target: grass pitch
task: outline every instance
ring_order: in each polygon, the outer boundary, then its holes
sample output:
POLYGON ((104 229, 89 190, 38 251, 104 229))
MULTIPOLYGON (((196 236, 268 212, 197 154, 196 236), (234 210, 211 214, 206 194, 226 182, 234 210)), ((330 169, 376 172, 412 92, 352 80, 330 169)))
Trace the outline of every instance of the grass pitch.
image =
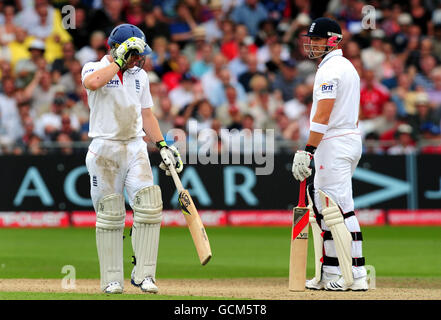
MULTIPOLYGON (((291 229, 284 227, 243 228, 231 227, 208 228, 207 232, 212 246, 213 258, 206 266, 200 266, 194 246, 187 228, 168 228, 161 229, 157 274, 158 279, 180 279, 267 278, 288 277, 289 250, 291 229)), ((95 230, 91 228, 66 228, 64 229, 0 229, 0 279, 28 278, 61 279, 65 276, 61 269, 68 264, 74 267, 76 279, 99 279, 99 270, 95 239, 95 230)), ((438 251, 441 246, 441 227, 366 227, 362 228, 364 240, 363 245, 363 252, 366 259, 366 264, 374 267, 377 277, 441 278, 441 256, 438 251)), ((125 266, 125 279, 129 278, 132 267, 130 258, 132 254, 131 242, 128 228, 125 232, 124 248, 125 266)), ((73 299, 82 299, 80 295, 63 293, 59 295, 42 293, 38 295, 33 294, 33 299, 65 299, 69 297, 73 299)), ((0 293, 0 299, 25 299, 29 296, 25 293, 0 293)), ((314 275, 314 266, 311 237, 308 261, 308 278, 314 275)), ((98 299, 105 295, 85 295, 83 299, 98 299)), ((168 298, 165 296, 153 296, 157 299, 168 298)), ((180 300, 187 297, 173 297, 180 300)), ((125 300, 128 296, 119 296, 125 300)))

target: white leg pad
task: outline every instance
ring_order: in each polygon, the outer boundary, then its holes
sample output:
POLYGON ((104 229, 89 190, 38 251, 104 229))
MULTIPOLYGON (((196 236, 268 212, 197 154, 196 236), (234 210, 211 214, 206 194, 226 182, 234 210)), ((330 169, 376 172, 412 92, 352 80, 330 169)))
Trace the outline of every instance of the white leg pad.
POLYGON ((96 214, 96 240, 100 269, 100 285, 103 291, 110 282, 119 282, 123 288, 124 283, 123 264, 123 234, 125 222, 125 208, 123 195, 118 194, 114 194, 103 197, 98 204, 98 210, 96 214))
POLYGON ((309 221, 312 229, 314 249, 315 263, 315 278, 317 282, 321 281, 322 269, 323 245, 323 239, 322 234, 321 236, 322 231, 316 220, 315 215, 313 208, 313 203, 309 188, 307 190, 307 194, 309 213, 309 221))
POLYGON ((132 231, 132 245, 135 255, 136 263, 133 281, 137 284, 141 283, 146 277, 151 277, 155 280, 157 258, 158 252, 160 229, 162 218, 162 199, 160 187, 156 185, 150 187, 144 188, 136 193, 133 206, 134 214, 134 221, 132 231))
POLYGON ((337 204, 326 194, 319 189, 319 195, 322 206, 322 213, 325 224, 330 229, 333 239, 341 272, 347 286, 351 286, 353 282, 352 263, 352 257, 351 253, 352 247, 352 237, 345 224, 343 216, 337 204))

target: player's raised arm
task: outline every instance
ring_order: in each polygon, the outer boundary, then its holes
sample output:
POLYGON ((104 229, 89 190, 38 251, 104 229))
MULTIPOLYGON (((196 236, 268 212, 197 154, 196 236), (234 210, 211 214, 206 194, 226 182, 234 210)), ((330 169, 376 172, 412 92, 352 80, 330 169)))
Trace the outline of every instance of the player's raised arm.
POLYGON ((114 50, 112 52, 112 56, 108 56, 109 61, 112 62, 107 66, 98 70, 94 71, 93 68, 85 70, 83 81, 85 88, 93 91, 98 89, 102 87, 108 83, 115 75, 118 71, 123 70, 130 60, 133 53, 141 54, 145 50, 146 44, 142 39, 135 37, 131 37, 125 41, 114 50), (91 72, 90 75, 86 73, 91 72))

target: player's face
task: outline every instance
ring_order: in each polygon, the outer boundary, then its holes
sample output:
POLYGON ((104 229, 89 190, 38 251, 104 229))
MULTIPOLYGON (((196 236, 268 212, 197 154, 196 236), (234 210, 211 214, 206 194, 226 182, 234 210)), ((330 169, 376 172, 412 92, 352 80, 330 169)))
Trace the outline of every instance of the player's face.
POLYGON ((326 38, 314 37, 309 37, 306 43, 303 44, 304 48, 304 49, 306 53, 310 59, 315 59, 321 57, 325 54, 327 53, 327 40, 326 38))
POLYGON ((139 55, 131 55, 127 63, 127 67, 128 69, 132 68, 136 65, 142 60, 142 57, 139 55))

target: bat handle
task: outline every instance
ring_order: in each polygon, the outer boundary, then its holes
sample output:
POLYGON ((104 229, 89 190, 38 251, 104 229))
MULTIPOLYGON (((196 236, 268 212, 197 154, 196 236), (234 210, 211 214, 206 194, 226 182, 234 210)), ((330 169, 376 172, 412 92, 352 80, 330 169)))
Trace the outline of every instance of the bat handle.
POLYGON ((178 193, 182 192, 184 189, 181 181, 178 174, 175 169, 174 165, 172 163, 168 168, 174 181, 176 187, 178 191, 178 193))
POLYGON ((304 180, 300 182, 299 199, 298 207, 306 207, 305 201, 306 183, 306 179, 304 179, 304 180))

